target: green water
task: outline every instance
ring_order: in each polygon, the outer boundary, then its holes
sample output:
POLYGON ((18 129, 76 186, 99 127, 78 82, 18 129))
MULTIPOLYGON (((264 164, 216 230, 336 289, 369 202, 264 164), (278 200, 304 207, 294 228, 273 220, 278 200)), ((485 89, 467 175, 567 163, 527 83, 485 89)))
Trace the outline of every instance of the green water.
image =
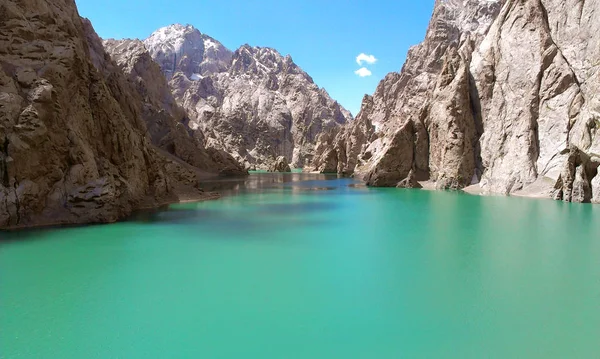
POLYGON ((225 189, 227 196, 218 201, 170 206, 168 210, 140 215, 127 222, 109 225, 0 234, 4 241, 0 242, 0 358, 258 358, 263 359, 328 358, 600 358, 600 206, 569 204, 551 201, 392 189, 369 189, 354 185, 353 180, 305 174, 254 174, 246 181, 233 180, 206 184, 207 189, 225 189))
MULTIPOLYGON (((272 173, 266 170, 254 170, 248 172, 253 175, 258 174, 263 174, 272 173)), ((293 168, 290 173, 303 173, 303 169, 301 168, 293 168)))

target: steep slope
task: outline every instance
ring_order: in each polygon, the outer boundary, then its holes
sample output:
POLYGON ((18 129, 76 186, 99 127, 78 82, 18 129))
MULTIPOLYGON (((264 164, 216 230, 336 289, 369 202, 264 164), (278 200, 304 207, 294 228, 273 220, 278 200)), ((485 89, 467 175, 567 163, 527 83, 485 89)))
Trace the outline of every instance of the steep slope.
MULTIPOLYGON (((471 47, 480 42, 501 7, 501 1, 462 0, 436 1, 433 15, 424 42, 410 49, 405 65, 400 73, 391 73, 382 80, 371 100, 364 103, 357 121, 349 125, 353 129, 340 132, 338 142, 344 142, 348 145, 337 150, 338 167, 346 173, 354 173, 365 178, 370 186, 395 186, 410 176, 420 180, 440 177, 439 187, 456 187, 470 183, 474 170, 472 163, 451 159, 448 151, 465 158, 461 152, 473 152, 473 134, 475 125, 472 120, 460 118, 455 123, 446 116, 463 116, 463 109, 457 108, 469 102, 456 97, 453 88, 462 92, 463 97, 469 93, 469 79, 466 70, 471 47), (453 143, 448 143, 446 136, 450 136, 453 143)), ((315 170, 323 170, 323 160, 318 158, 313 164, 315 170)))
POLYGON ((600 162, 600 137, 597 132, 600 125, 600 74, 600 1, 570 1, 546 0, 528 2, 508 1, 482 45, 475 53, 471 68, 479 94, 482 122, 485 129, 480 141, 483 165, 486 169, 481 183, 484 188, 493 192, 510 193, 526 187, 538 179, 555 185, 554 198, 567 201, 589 202, 600 187, 592 191, 591 180, 597 176, 597 169, 600 162))
POLYGON ((180 158, 189 164, 205 171, 227 175, 242 175, 247 173, 243 167, 228 154, 223 151, 204 147, 204 136, 200 130, 191 130, 188 125, 189 119, 186 113, 176 102, 171 93, 165 78, 159 67, 153 60, 142 42, 138 40, 111 40, 104 41, 103 46, 123 72, 127 75, 129 82, 136 91, 143 105, 142 110, 142 116, 149 131, 151 141, 160 148, 180 158))
POLYGON ((332 137, 326 138, 316 147, 329 148, 313 161, 314 169, 322 171, 335 167, 340 173, 355 173, 374 186, 413 186, 416 180, 431 180, 439 189, 460 189, 476 183, 482 192, 552 196, 557 199, 582 202, 598 201, 598 173, 600 140, 598 134, 600 106, 598 100, 600 57, 598 32, 600 25, 598 1, 519 0, 495 1, 471 0, 437 0, 425 41, 410 50, 402 72, 388 75, 380 84, 375 94, 365 102, 357 120, 332 137))
POLYGON ((141 103, 122 73, 105 52, 91 26, 81 21, 74 0, 39 0, 17 1, 10 0, 0 3, 0 114, 0 228, 69 223, 111 222, 125 216, 135 209, 177 200, 179 195, 201 198, 202 192, 198 189, 195 169, 171 155, 157 151, 144 136, 147 132, 142 116, 141 103))
POLYGON ((177 101, 190 115, 190 127, 200 129, 205 133, 207 145, 227 151, 248 167, 267 169, 281 156, 291 159, 292 166, 301 168, 312 159, 317 136, 351 120, 351 115, 329 96, 326 91, 315 85, 312 79, 293 62, 290 56, 284 57, 273 49, 245 45, 232 53, 221 44, 190 26, 173 25, 157 31, 143 42, 170 80, 169 84, 177 101))

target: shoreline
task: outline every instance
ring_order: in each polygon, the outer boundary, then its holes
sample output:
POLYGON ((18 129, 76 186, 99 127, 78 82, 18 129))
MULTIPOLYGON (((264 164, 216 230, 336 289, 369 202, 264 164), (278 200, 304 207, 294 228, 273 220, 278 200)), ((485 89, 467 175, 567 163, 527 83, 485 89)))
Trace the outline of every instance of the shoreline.
MULTIPOLYGON (((554 186, 554 180, 543 176, 533 183, 522 189, 508 194, 486 191, 481 187, 479 183, 471 185, 456 191, 471 195, 490 197, 511 197, 532 199, 541 200, 550 200, 558 202, 563 202, 554 200, 551 195, 551 191, 554 186)), ((441 191, 436 188, 435 182, 429 181, 420 181, 419 184, 423 187, 420 189, 428 191, 441 191)), ((597 204, 590 201, 590 203, 580 203, 583 204, 597 204)))
MULTIPOLYGON (((138 213, 158 210, 162 207, 174 204, 187 203, 198 203, 208 201, 218 200, 222 198, 221 194, 217 192, 206 192, 196 197, 189 194, 173 194, 179 199, 175 200, 164 200, 151 205, 143 205, 133 210, 127 215, 119 218, 113 221, 79 222, 50 222, 46 223, 21 226, 13 226, 2 228, 0 228, 0 233, 5 232, 34 231, 32 230, 44 230, 56 228, 72 228, 99 225, 108 225, 126 221, 138 213)), ((0 237, 0 243, 2 240, 0 237)))
MULTIPOLYGON (((51 222, 40 224, 21 226, 13 226, 4 228, 0 228, 0 233, 5 232, 13 232, 45 229, 77 227, 99 225, 106 225, 126 221, 138 213, 159 210, 163 207, 174 204, 197 203, 208 201, 220 200, 224 196, 218 192, 207 192, 200 194, 191 193, 183 191, 181 192, 172 194, 178 199, 166 200, 155 203, 143 205, 133 210, 127 215, 115 220, 107 221, 85 222, 51 222)), ((499 197, 512 197, 556 201, 550 196, 550 191, 553 187, 553 183, 552 179, 544 177, 539 179, 525 188, 515 192, 508 194, 497 193, 484 191, 480 184, 475 184, 456 191, 469 195, 499 197)), ((417 182, 423 187, 417 190, 434 191, 443 191, 436 188, 435 182, 427 180, 417 182)), ((322 174, 318 172, 301 172, 304 174, 322 174)), ((597 204, 592 202, 580 204, 597 204)), ((259 176, 262 173, 252 173, 259 176)), ((376 187, 370 187, 363 185, 368 188, 378 188, 376 187)), ((348 177, 356 179, 353 175, 348 177)), ((210 178, 204 178, 205 181, 210 178)))

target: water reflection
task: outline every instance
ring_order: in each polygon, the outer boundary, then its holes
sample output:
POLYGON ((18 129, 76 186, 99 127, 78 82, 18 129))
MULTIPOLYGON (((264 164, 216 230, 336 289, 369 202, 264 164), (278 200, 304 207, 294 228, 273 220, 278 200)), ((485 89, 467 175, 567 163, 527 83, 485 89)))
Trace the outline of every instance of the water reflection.
POLYGON ((318 190, 331 190, 353 183, 360 183, 352 179, 346 179, 347 183, 332 183, 342 177, 337 175, 325 174, 293 173, 261 173, 244 177, 212 180, 201 183, 201 188, 207 191, 222 193, 224 195, 234 195, 242 193, 252 193, 261 192, 268 189, 281 188, 291 188, 293 193, 311 189, 318 190))
POLYGON ((278 358, 479 358, 596 357, 600 318, 600 207, 513 198, 471 196, 459 193, 393 189, 368 189, 352 179, 310 174, 261 174, 242 179, 225 179, 204 184, 225 194, 219 201, 177 204, 112 225, 37 231, 36 236, 45 240, 5 243, 0 253, 0 357, 88 358, 139 357, 278 358))

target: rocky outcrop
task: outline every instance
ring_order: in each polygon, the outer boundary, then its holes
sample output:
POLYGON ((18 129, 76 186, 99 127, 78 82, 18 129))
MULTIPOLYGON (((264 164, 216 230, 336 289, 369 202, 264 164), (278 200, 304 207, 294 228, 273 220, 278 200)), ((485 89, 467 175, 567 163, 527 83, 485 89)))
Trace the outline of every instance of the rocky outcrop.
POLYGON ((592 192, 592 203, 599 204, 600 204, 600 176, 596 175, 591 182, 592 192))
POLYGON ((311 164, 305 170, 309 172, 332 173, 338 173, 346 175, 352 175, 356 167, 362 165, 372 158, 372 153, 365 150, 367 144, 374 141, 377 137, 375 133, 376 128, 371 123, 369 116, 373 111, 373 97, 366 95, 363 99, 361 112, 358 115, 355 120, 350 122, 345 126, 321 134, 317 142, 315 149, 315 155, 311 164))
POLYGON ((159 66, 155 63, 142 42, 138 40, 110 40, 104 41, 104 47, 123 72, 127 75, 129 82, 136 91, 143 105, 142 116, 148 129, 152 143, 164 150, 182 159, 187 163, 204 171, 229 175, 244 175, 248 172, 232 157, 223 151, 212 149, 206 149, 204 145, 204 135, 200 129, 193 130, 188 127, 189 119, 186 113, 176 102, 172 95, 165 78, 159 66))
MULTIPOLYGON (((385 186, 395 186, 407 179, 410 172, 419 181, 433 179, 439 188, 457 188, 470 183, 475 172, 474 148, 477 131, 470 108, 470 94, 471 90, 469 66, 471 49, 482 40, 502 4, 498 1, 465 0, 461 1, 437 1, 432 19, 424 42, 410 49, 405 65, 400 73, 391 73, 382 80, 372 97, 365 99, 356 120, 340 132, 335 142, 354 143, 337 155, 346 161, 338 166, 344 168, 343 172, 365 178, 370 185, 385 186), (399 160, 404 163, 402 172, 396 166, 399 160), (408 149, 412 153, 403 153, 408 149)), ((317 168, 321 166, 319 158, 312 165, 317 168)))
POLYGON ((598 162, 591 159, 589 155, 575 147, 572 147, 567 155, 567 159, 563 166, 564 167, 557 180, 553 194, 553 198, 557 200, 563 200, 569 202, 578 202, 582 203, 591 202, 592 198, 592 186, 591 179, 597 176, 598 162))
POLYGON ((369 186, 386 187, 396 187, 400 182, 408 177, 413 172, 414 156, 417 139, 415 129, 415 125, 413 121, 407 121, 401 128, 397 130, 387 145, 386 151, 381 153, 381 157, 377 159, 378 166, 375 167, 366 175, 365 180, 369 186))
POLYGON ((327 145, 316 144, 326 156, 316 157, 313 168, 331 167, 334 156, 338 161, 338 172, 349 172, 365 178, 371 186, 393 186, 406 184, 410 176, 421 181, 428 179, 441 189, 461 189, 472 184, 478 184, 484 192, 507 194, 526 191, 529 186, 550 183, 544 190, 545 195, 566 201, 587 202, 597 200, 600 112, 600 47, 600 1, 516 0, 481 1, 477 0, 438 0, 424 42, 412 48, 401 72, 388 75, 379 85, 371 101, 365 103, 355 122, 338 131, 333 138, 322 138, 327 145), (340 147, 335 144, 347 142, 350 131, 361 127, 366 142, 360 144, 361 150, 340 147))
POLYGON ((135 209, 178 200, 182 195, 200 199, 204 195, 198 188, 198 170, 174 156, 153 146, 146 136, 148 132, 143 117, 143 105, 122 72, 104 51, 99 39, 90 26, 80 18, 73 0, 35 0, 17 1, 10 0, 0 3, 0 113, 0 228, 72 223, 110 222, 128 215, 135 209))
POLYGON ((558 1, 508 1, 481 47, 475 52, 471 69, 479 94, 482 123, 485 130, 480 140, 483 165, 486 169, 481 184, 484 189, 494 192, 509 193, 527 186, 542 176, 558 183, 556 187, 565 187, 563 196, 554 196, 568 201, 587 202, 591 199, 587 189, 591 186, 591 175, 595 175, 597 164, 587 161, 593 168, 576 170, 584 158, 599 152, 600 138, 596 135, 600 106, 597 90, 600 86, 597 72, 600 67, 600 53, 597 48, 598 34, 590 32, 599 27, 600 2, 558 1), (576 196, 570 194, 570 188, 575 188, 576 196), (574 15, 574 8, 581 13, 574 15), (575 47, 581 52, 573 53, 575 47), (575 173, 563 168, 571 168, 575 173))
POLYGON ((287 160, 284 156, 279 156, 273 163, 269 168, 269 172, 280 172, 284 173, 287 172, 291 172, 291 169, 287 160))
POLYGON ((331 131, 350 120, 352 116, 313 82, 312 78, 296 65, 290 56, 283 56, 273 49, 245 45, 234 52, 229 51, 221 44, 190 26, 173 25, 154 32, 144 43, 169 79, 169 84, 176 100, 190 115, 190 128, 203 130, 207 145, 230 153, 249 168, 268 169, 269 165, 280 156, 288 157, 294 167, 301 168, 308 164, 315 155, 315 145, 320 134, 331 131))

